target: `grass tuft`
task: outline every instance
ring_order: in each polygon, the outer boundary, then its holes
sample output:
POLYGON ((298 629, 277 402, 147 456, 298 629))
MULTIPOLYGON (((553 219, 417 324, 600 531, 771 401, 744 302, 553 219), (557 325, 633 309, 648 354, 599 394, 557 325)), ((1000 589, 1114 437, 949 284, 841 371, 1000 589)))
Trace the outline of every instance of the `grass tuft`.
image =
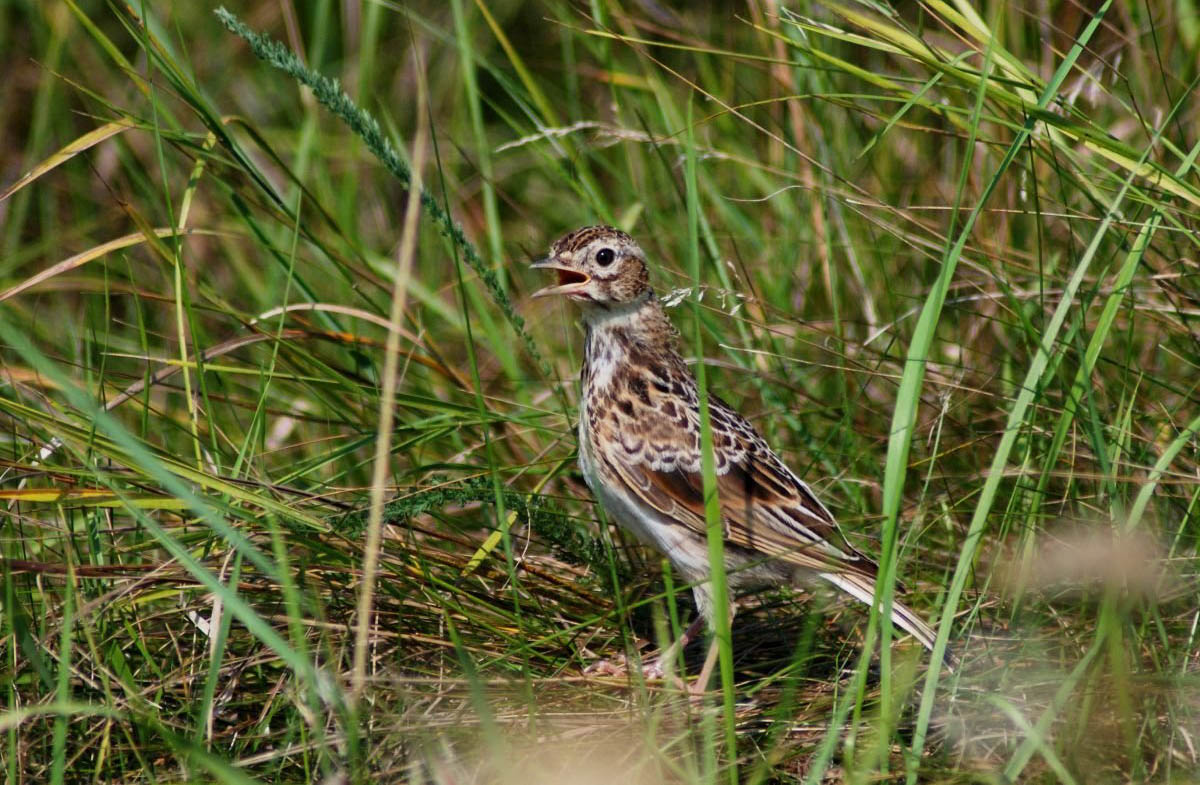
MULTIPOLYGON (((1193 782, 1200 779, 1196 669, 1200 489, 1199 280, 1200 32, 1191 3, 749 2, 745 4, 442 2, 201 4, 59 2, 8 4, 0 22, 0 554, 0 782, 449 783, 1193 782), (661 558, 605 519, 576 469, 575 423, 581 332, 572 306, 526 296, 545 282, 524 263, 566 230, 615 222, 641 242, 706 391, 740 408, 837 515, 853 544, 881 559, 883 607, 896 596, 933 623, 961 662, 941 672, 880 613, 804 586, 743 597, 731 625, 719 619, 720 677, 697 703, 670 685, 583 673, 596 660, 649 657, 695 618, 690 592, 661 558)), ((681 653, 693 675, 706 654, 706 640, 681 653)))

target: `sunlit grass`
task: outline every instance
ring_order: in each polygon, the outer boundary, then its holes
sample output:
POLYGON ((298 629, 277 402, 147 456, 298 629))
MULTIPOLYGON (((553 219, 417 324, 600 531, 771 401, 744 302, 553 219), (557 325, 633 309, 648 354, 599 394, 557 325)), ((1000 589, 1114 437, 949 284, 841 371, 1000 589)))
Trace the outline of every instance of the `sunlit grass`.
MULTIPOLYGON (((63 2, 14 6, 0 17, 6 133, 0 138, 0 340, 3 350, 0 582, 4 777, 11 782, 559 782, 1192 781, 1199 775, 1196 690, 1197 312, 1197 20, 1188 4, 986 5, 772 4, 674 9, 653 3, 233 4, 219 16, 201 4, 63 2), (797 589, 745 598, 706 701, 693 703, 668 685, 582 675, 596 658, 652 654, 692 619, 690 592, 660 559, 604 520, 575 470, 574 416, 581 333, 571 306, 526 298, 541 281, 524 266, 565 229, 610 221, 638 237, 707 389, 742 409, 830 505, 855 543, 882 560, 884 603, 901 587, 961 661, 944 671, 866 608, 797 589), (402 247, 404 211, 415 172, 423 184, 411 256, 402 247)), ((706 643, 684 655, 694 673, 706 643)))

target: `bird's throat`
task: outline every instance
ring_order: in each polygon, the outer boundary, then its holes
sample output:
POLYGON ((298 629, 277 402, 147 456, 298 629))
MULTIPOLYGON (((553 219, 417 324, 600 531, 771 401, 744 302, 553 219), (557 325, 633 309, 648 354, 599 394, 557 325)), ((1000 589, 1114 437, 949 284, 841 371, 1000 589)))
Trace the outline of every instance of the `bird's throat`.
POLYGON ((585 310, 587 331, 584 375, 591 383, 603 388, 624 363, 644 364, 653 360, 678 357, 678 334, 657 299, 651 294, 639 302, 608 309, 590 308, 585 310))

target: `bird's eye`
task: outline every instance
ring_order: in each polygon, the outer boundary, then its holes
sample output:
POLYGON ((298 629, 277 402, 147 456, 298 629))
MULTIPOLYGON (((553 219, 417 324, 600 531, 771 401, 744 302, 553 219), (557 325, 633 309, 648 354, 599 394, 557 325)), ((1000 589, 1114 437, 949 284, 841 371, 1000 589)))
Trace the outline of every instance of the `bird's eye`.
POLYGON ((610 248, 602 248, 597 253, 595 258, 597 263, 602 266, 607 266, 613 262, 615 257, 614 251, 610 248))

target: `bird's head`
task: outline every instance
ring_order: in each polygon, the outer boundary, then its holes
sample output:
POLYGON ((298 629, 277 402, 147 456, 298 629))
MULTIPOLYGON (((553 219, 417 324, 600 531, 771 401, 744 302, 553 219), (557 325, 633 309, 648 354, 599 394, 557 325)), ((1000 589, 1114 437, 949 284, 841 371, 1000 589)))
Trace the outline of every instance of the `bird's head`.
POLYGON ((532 296, 563 295, 590 306, 601 308, 611 308, 640 301, 650 292, 649 276, 643 251, 629 235, 617 229, 606 226, 589 226, 568 233, 553 244, 547 257, 534 263, 533 268, 551 270, 557 273, 557 284, 540 289, 532 296))

